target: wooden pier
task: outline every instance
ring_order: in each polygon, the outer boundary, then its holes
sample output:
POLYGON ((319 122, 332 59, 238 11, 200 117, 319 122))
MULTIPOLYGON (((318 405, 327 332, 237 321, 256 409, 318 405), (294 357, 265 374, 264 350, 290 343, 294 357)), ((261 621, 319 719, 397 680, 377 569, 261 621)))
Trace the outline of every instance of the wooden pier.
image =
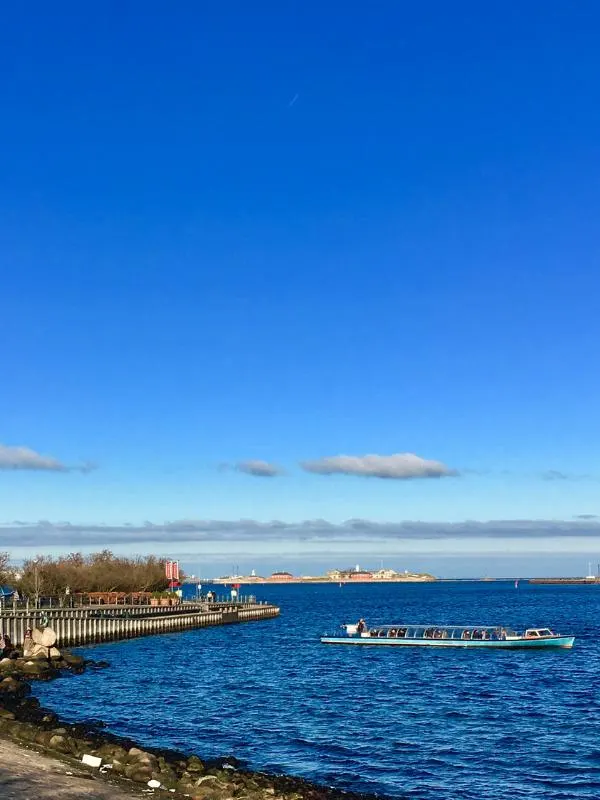
POLYGON ((50 626, 57 634, 57 647, 77 646, 210 626, 268 619, 276 616, 281 612, 278 607, 265 603, 235 603, 185 603, 175 606, 99 606, 71 609, 56 609, 4 610, 0 613, 0 633, 9 634, 13 645, 22 645, 27 628, 50 626))

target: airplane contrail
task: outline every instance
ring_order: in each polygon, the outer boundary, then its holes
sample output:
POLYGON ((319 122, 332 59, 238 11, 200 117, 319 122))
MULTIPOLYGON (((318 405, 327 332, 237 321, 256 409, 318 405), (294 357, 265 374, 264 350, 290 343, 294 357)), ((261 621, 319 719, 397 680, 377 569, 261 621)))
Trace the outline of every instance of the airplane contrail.
POLYGON ((299 97, 299 95, 297 92, 287 106, 290 108, 295 104, 299 97))

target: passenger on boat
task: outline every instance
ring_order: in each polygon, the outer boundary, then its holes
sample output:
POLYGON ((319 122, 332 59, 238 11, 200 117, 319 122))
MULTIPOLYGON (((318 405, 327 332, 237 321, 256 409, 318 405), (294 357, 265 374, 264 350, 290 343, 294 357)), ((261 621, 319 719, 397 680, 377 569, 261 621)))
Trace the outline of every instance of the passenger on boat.
POLYGON ((365 620, 362 618, 358 621, 357 626, 357 632, 360 636, 365 630, 366 626, 365 620))
POLYGON ((387 633, 385 629, 383 629, 379 631, 379 637, 386 637, 387 633))
POLYGON ((400 628, 399 630, 398 628, 397 637, 400 638, 404 638, 406 635, 407 629, 405 628, 400 628))
POLYGON ((465 640, 469 640, 472 638, 472 634, 471 631, 467 630, 464 630, 461 636, 461 638, 465 640))
POLYGON ((397 633, 396 629, 390 629, 388 633, 388 636, 391 638, 396 638, 397 634, 397 633))

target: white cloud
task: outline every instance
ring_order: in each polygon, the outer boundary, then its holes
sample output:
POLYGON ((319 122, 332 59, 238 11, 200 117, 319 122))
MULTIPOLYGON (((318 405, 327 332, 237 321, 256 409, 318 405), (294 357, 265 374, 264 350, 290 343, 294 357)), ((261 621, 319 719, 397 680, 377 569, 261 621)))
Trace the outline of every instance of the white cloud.
POLYGON ((27 447, 19 446, 9 446, 0 444, 0 469, 7 470, 31 470, 54 471, 67 471, 67 467, 55 458, 48 456, 44 456, 27 447))
POLYGON ((423 478, 438 478, 458 475, 458 471, 450 468, 439 461, 425 459, 411 453, 399 453, 387 456, 372 454, 360 456, 338 455, 301 463, 302 468, 309 472, 326 475, 340 474, 387 479, 404 480, 423 478))
POLYGON ((235 469, 246 474, 258 477, 274 477, 283 474, 283 470, 276 465, 262 460, 247 460, 236 464, 235 469))
POLYGON ((541 478, 546 481, 578 481, 592 478, 592 476, 585 474, 577 474, 569 473, 553 469, 549 469, 542 473, 541 478))
POLYGON ((0 444, 0 470, 16 470, 61 472, 78 471, 85 473, 89 472, 96 468, 94 464, 88 462, 75 466, 69 466, 64 464, 54 457, 42 455, 28 447, 20 446, 11 446, 0 444))

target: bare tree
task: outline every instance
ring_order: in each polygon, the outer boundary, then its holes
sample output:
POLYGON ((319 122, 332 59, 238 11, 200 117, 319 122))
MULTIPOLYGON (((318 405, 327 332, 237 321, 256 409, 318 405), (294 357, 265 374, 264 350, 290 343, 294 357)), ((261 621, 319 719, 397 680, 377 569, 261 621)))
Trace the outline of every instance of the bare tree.
POLYGON ((10 567, 9 554, 5 552, 0 552, 0 585, 2 585, 10 582, 12 578, 12 571, 10 567))
POLYGON ((152 555, 143 557, 128 558, 117 556, 107 550, 86 556, 79 553, 74 553, 54 559, 50 557, 39 556, 24 563, 19 588, 23 594, 32 597, 37 593, 41 595, 63 595, 68 587, 71 592, 117 591, 124 592, 164 590, 168 584, 165 574, 165 561, 152 555))

